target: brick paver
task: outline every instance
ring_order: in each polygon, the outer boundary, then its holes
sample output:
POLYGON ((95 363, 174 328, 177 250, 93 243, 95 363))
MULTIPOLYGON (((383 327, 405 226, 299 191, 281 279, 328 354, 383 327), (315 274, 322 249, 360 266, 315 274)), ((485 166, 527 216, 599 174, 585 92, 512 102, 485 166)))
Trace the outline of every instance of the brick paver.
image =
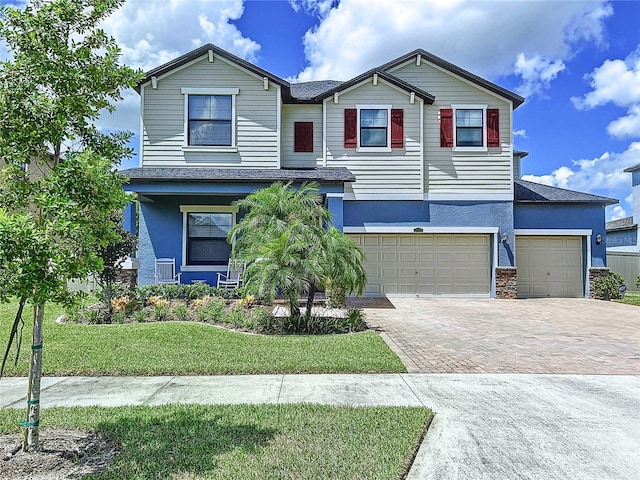
POLYGON ((379 329, 383 338, 400 357, 410 372, 433 373, 501 373, 548 374, 627 374, 640 375, 640 307, 586 299, 539 299, 515 300, 430 298, 393 298, 394 309, 366 309, 367 319, 371 325, 379 329))

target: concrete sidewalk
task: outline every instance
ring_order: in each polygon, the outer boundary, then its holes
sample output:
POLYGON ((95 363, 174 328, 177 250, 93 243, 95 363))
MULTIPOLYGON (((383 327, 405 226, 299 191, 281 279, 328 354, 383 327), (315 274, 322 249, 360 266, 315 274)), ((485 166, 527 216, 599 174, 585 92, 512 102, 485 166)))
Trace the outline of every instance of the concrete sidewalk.
MULTIPOLYGON (((135 405, 155 405, 169 403, 227 404, 250 403, 315 403, 358 406, 375 405, 428 406, 436 412, 436 417, 419 451, 408 479, 581 479, 622 479, 637 480, 640 476, 640 376, 484 375, 437 375, 391 374, 387 375, 280 375, 189 377, 45 377, 42 383, 42 406, 135 405)), ((5 378, 0 381, 0 406, 5 407, 25 407, 26 378, 5 378)))

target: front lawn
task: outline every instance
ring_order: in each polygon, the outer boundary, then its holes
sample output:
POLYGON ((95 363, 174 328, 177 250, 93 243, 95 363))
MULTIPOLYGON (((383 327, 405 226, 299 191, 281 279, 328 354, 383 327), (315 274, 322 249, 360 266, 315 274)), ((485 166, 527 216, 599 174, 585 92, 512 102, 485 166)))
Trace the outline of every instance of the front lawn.
MULTIPOLYGON (((60 306, 48 304, 44 328, 43 375, 204 375, 227 374, 312 373, 385 373, 406 372, 404 365, 375 332, 371 331, 350 334, 332 335, 269 336, 244 334, 215 327, 207 324, 186 322, 169 322, 102 325, 57 324, 54 319, 63 313, 60 306)), ((6 375, 26 375, 28 371, 28 355, 30 351, 31 329, 30 309, 25 309, 25 320, 23 346, 18 366, 7 365, 6 375)), ((0 304, 0 340, 4 349, 16 309, 16 303, 0 304)))
MULTIPOLYGON (((153 407, 85 408, 55 408, 43 410, 41 438, 46 446, 47 428, 94 430, 107 436, 122 448, 105 471, 84 477, 97 480, 130 478, 237 479, 378 479, 382 480, 404 478, 433 414, 427 408, 401 407, 369 407, 363 408, 310 405, 256 405, 186 406, 166 405, 153 407)), ((24 412, 14 409, 1 409, 0 414, 0 434, 18 431, 17 424, 24 412)), ((0 463, 0 478, 11 478, 12 459, 0 463)))
POLYGON ((626 292, 623 297, 622 299, 613 300, 615 301, 621 303, 640 306, 640 292, 626 292))

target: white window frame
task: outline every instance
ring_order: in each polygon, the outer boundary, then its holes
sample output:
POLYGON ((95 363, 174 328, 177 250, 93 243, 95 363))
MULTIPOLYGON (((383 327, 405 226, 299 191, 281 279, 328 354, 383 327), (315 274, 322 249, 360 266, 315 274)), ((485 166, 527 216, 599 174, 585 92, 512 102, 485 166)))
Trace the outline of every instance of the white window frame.
POLYGON ((392 105, 356 105, 357 113, 357 143, 356 152, 392 152, 391 143, 391 113, 392 105), (387 110, 387 147, 365 147, 361 146, 360 132, 361 128, 360 119, 360 110, 387 110))
POLYGON ((472 104, 455 104, 451 105, 453 112, 453 151, 466 152, 488 152, 487 141, 487 111, 488 105, 472 104), (456 114, 456 110, 482 110, 483 114, 482 139, 483 146, 457 146, 457 133, 456 114))
POLYGON ((221 265, 217 264, 207 265, 187 265, 187 243, 188 213, 230 213, 232 216, 232 229, 236 224, 236 215, 238 211, 238 207, 234 205, 227 205, 223 206, 217 205, 180 205, 180 211, 183 215, 182 252, 182 260, 180 270, 183 272, 204 272, 224 270, 227 268, 227 264, 221 265))
POLYGON ((221 152, 237 152, 236 129, 237 120, 236 115, 236 98, 239 93, 239 88, 182 88, 181 92, 184 96, 184 137, 182 149, 186 151, 221 152), (189 145, 189 95, 222 95, 231 96, 231 103, 232 107, 231 116, 231 145, 221 146, 213 146, 189 145))

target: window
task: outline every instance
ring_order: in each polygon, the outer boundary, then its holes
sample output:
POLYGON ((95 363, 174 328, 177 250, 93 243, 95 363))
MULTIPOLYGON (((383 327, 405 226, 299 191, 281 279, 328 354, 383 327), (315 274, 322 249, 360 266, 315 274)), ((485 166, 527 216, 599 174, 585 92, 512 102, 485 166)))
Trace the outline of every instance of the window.
POLYGON ((313 122, 294 122, 294 152, 313 152, 313 122))
POLYGON ((499 109, 491 109, 484 105, 452 105, 452 108, 441 109, 439 113, 440 119, 440 147, 453 147, 453 151, 487 151, 489 147, 500 147, 500 130, 499 109))
POLYGON ((403 123, 404 109, 392 109, 390 105, 356 105, 356 109, 344 109, 344 148, 356 148, 358 152, 391 152, 392 148, 404 148, 404 128, 403 123))
POLYGON ((239 89, 233 88, 182 88, 181 90, 185 97, 184 117, 185 139, 183 148, 195 150, 203 149, 212 150, 234 151, 236 146, 235 133, 235 114, 236 99, 239 89))
POLYGON ((387 147, 388 127, 389 113, 387 109, 360 109, 360 147, 387 147))
POLYGON ((188 145, 213 146, 231 146, 232 122, 232 97, 229 95, 188 95, 188 112, 189 116, 188 145))
POLYGON ((460 109, 455 111, 456 125, 456 146, 461 147, 483 147, 483 110, 479 109, 460 109))
POLYGON ((204 265, 208 267, 227 264, 231 251, 231 246, 227 240, 227 236, 235 222, 235 208, 231 206, 181 206, 180 209, 183 213, 183 236, 184 240, 183 257, 183 267, 195 267, 191 270, 202 270, 204 265))

